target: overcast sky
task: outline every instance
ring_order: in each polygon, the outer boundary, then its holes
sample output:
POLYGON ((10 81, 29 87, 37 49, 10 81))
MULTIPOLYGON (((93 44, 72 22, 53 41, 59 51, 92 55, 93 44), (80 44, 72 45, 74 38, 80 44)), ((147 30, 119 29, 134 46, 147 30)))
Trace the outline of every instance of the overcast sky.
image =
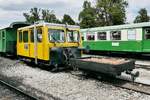
MULTIPOLYGON (((50 10, 54 10, 55 14, 60 20, 65 13, 70 15, 73 19, 77 21, 78 19, 78 15, 79 13, 82 9, 82 7, 84 0, 0 0, 0 27, 3 27, 9 25, 11 22, 16 21, 20 21, 25 20, 22 14, 24 13, 22 12, 29 12, 30 8, 36 7, 41 8, 45 8, 50 10)), ((150 10, 150 0, 128 0, 129 4, 129 7, 127 9, 127 22, 133 22, 134 19, 138 12, 140 8, 146 8, 148 11, 149 14, 150 10)), ((96 1, 94 0, 89 0, 93 3, 96 1)))

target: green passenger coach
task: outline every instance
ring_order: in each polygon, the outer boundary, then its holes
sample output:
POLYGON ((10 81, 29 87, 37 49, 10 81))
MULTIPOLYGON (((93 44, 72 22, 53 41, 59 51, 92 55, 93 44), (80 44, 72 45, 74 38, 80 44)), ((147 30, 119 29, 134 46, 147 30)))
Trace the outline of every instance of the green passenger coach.
POLYGON ((150 53, 150 22, 143 22, 145 23, 130 24, 114 26, 99 27, 93 28, 83 29, 81 30, 83 42, 83 46, 86 47, 90 47, 88 48, 92 51, 104 51, 113 52, 111 51, 119 52, 117 51, 123 52, 127 52, 144 53, 150 53))
POLYGON ((16 54, 16 46, 17 34, 17 30, 20 26, 21 27, 25 26, 30 25, 24 22, 14 22, 12 23, 7 27, 0 29, 0 53, 16 54))

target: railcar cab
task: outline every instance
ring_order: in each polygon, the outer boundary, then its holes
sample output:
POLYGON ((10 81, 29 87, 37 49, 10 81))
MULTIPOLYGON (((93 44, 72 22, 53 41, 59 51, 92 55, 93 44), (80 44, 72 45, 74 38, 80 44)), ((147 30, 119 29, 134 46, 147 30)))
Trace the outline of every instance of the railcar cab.
POLYGON ((81 55, 81 51, 77 48, 81 47, 82 43, 81 44, 80 28, 79 26, 67 25, 62 24, 44 23, 39 23, 37 24, 25 27, 19 28, 17 34, 17 55, 22 57, 34 59, 37 64, 39 62, 37 61, 42 61, 47 62, 51 65, 56 65, 66 62, 69 58, 70 57, 80 57, 81 55))

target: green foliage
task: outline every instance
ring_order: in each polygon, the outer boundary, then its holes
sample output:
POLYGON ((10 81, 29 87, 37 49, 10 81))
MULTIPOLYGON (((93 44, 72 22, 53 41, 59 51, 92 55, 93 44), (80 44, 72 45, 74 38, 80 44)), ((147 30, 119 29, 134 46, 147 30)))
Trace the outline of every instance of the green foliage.
POLYGON ((24 18, 25 16, 26 21, 30 23, 34 23, 34 22, 42 20, 46 22, 55 23, 60 23, 62 22, 58 20, 53 12, 54 11, 50 11, 46 9, 31 8, 30 12, 28 13, 23 13, 24 18))
POLYGON ((78 20, 79 18, 81 28, 85 28, 94 27, 97 25, 96 22, 96 11, 92 6, 91 8, 91 3, 87 1, 84 1, 83 5, 83 9, 80 13, 79 16, 78 20))
POLYGON ((139 13, 138 11, 139 15, 137 15, 134 21, 134 23, 147 22, 149 22, 150 21, 150 17, 148 16, 147 11, 145 8, 141 8, 143 9, 140 9, 139 13))
POLYGON ((57 23, 61 23, 56 17, 54 13, 52 12, 54 11, 44 10, 43 8, 42 13, 42 20, 46 21, 44 22, 57 23))
POLYGON ((32 23, 36 22, 36 21, 40 20, 40 14, 39 16, 40 12, 41 9, 35 8, 31 8, 30 13, 30 14, 27 13, 23 13, 23 15, 26 19, 27 22, 32 23))
POLYGON ((83 28, 87 28, 99 26, 104 26, 115 25, 124 24, 126 20, 126 10, 125 10, 128 5, 128 3, 124 0, 96 0, 96 4, 95 7, 91 7, 91 2, 85 1, 83 4, 83 9, 80 13, 79 16, 80 26, 83 28))
POLYGON ((126 13, 125 15, 126 11, 125 9, 128 5, 128 3, 124 0, 97 0, 96 4, 97 14, 98 18, 97 16, 97 20, 99 23, 99 25, 104 26, 115 25, 124 24, 126 20, 126 13))
POLYGON ((65 14, 64 15, 62 21, 63 24, 73 25, 77 24, 75 22, 69 15, 65 14))

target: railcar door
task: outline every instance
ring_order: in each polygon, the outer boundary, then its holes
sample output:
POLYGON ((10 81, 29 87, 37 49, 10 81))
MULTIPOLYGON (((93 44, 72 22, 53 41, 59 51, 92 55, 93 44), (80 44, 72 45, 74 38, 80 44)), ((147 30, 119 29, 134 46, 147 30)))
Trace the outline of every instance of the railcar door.
POLYGON ((29 41, 30 50, 29 55, 30 53, 30 57, 35 58, 35 53, 36 51, 37 58, 43 60, 44 56, 43 58, 43 47, 44 49, 43 42, 43 28, 42 27, 38 27, 37 29, 36 27, 37 35, 37 47, 35 52, 34 36, 34 29, 31 29, 30 32, 30 43, 29 41))
POLYGON ((150 28, 143 28, 143 34, 144 32, 143 37, 143 52, 150 52, 150 28))
POLYGON ((29 57, 30 57, 29 50, 30 50, 29 45, 29 31, 27 30, 23 30, 23 43, 22 48, 23 46, 23 52, 24 56, 29 57))
POLYGON ((6 52, 6 33, 3 29, 2 34, 2 52, 6 52))
POLYGON ((2 31, 0 31, 0 52, 2 52, 2 31))

